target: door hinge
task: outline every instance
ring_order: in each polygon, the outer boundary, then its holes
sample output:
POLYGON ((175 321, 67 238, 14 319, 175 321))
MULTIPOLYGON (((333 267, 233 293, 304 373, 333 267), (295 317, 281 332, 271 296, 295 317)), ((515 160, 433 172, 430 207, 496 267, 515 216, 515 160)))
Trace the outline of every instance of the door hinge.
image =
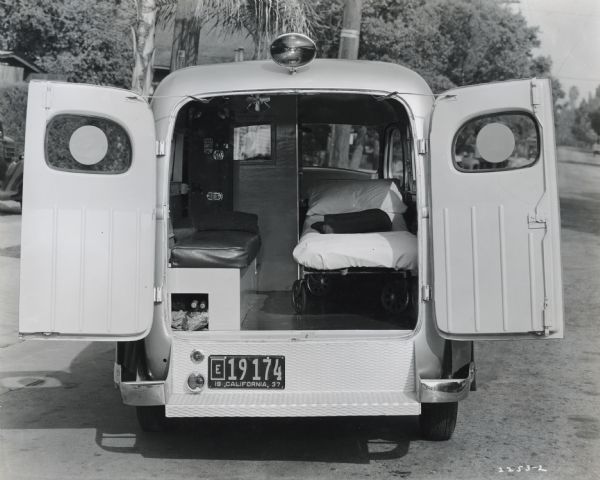
POLYGON ((549 314, 548 309, 549 305, 549 301, 548 297, 545 297, 544 300, 542 316, 543 318, 543 329, 544 327, 543 335, 548 337, 550 328, 552 326, 550 321, 549 320, 549 314))
POLYGON ((167 216, 167 211, 168 211, 167 207, 163 205, 164 206, 156 207, 154 210, 154 218, 157 220, 163 220, 168 217, 167 216))
POLYGON ((162 287, 154 287, 154 303, 162 303, 163 300, 162 295, 162 287))
POLYGON ((534 79, 531 83, 531 103, 534 109, 535 110, 540 104, 541 106, 541 98, 540 89, 534 79))
POLYGON ((528 225, 529 229, 547 229, 547 221, 545 218, 535 215, 531 215, 531 214, 527 217, 528 221, 528 225))
POLYGON ((418 139, 417 143, 418 153, 421 154, 426 154, 428 150, 427 145, 427 140, 425 139, 418 139))
POLYGON ((166 153, 166 145, 164 141, 156 141, 155 148, 156 152, 156 156, 164 156, 166 153))
POLYGON ((52 93, 53 93, 51 84, 47 82, 46 87, 45 104, 44 106, 46 110, 50 110, 52 102, 52 93))
POLYGON ((423 286, 422 287, 421 293, 422 301, 425 302, 429 302, 431 299, 431 288, 429 285, 425 285, 423 286))

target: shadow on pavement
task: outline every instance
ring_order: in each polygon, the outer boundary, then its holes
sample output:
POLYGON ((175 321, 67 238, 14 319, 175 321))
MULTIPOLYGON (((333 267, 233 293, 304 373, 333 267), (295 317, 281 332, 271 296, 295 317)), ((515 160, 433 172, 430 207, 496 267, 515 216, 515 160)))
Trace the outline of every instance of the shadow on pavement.
POLYGON ((278 419, 179 419, 175 421, 175 428, 166 433, 152 433, 138 432, 130 436, 131 446, 122 445, 124 438, 98 429, 96 441, 102 449, 112 452, 141 454, 146 457, 157 458, 271 461, 297 461, 351 463, 368 463, 372 460, 397 459, 403 457, 409 450, 410 434, 415 428, 416 422, 408 420, 384 420, 377 418, 297 419, 284 418, 278 419))
POLYGON ((150 458, 181 459, 206 459, 364 463, 379 459, 398 459, 407 454, 411 440, 418 440, 418 425, 416 417, 397 417, 277 418, 173 419, 170 431, 163 433, 144 433, 138 426, 134 408, 122 405, 120 397, 112 382, 113 344, 90 344, 75 357, 68 371, 2 372, 2 385, 9 390, 2 394, 2 408, 0 412, 0 423, 3 429, 95 429, 95 443, 105 451, 140 455, 150 458))

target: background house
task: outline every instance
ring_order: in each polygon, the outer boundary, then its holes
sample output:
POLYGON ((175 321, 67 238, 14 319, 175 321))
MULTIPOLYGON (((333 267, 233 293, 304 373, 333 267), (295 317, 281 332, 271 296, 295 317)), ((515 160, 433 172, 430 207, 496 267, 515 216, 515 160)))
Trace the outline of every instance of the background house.
MULTIPOLYGON (((250 38, 241 33, 225 34, 213 24, 209 23, 202 27, 200 32, 197 65, 220 63, 252 59, 254 52, 254 46, 250 38)), ((156 47, 153 62, 153 84, 156 85, 171 72, 174 26, 172 20, 167 26, 157 26, 155 37, 156 47)))
POLYGON ((9 83, 7 82, 15 83, 29 80, 32 74, 41 74, 45 73, 43 70, 33 63, 16 54, 15 52, 6 50, 0 50, 0 82, 9 83))

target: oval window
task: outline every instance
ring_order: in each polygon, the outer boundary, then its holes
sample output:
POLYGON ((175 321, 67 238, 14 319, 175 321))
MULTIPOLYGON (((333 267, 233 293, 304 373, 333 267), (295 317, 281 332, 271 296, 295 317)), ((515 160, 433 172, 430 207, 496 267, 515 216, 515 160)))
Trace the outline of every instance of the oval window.
POLYGON ((109 119, 91 116, 65 114, 54 117, 48 124, 46 134, 46 160, 48 165, 56 169, 84 173, 118 174, 127 171, 131 165, 132 159, 132 151, 129 137, 125 130, 117 123, 109 119))
POLYGON ((511 113, 509 114, 495 114, 478 117, 464 124, 460 129, 455 137, 453 150, 453 159, 455 167, 462 172, 500 171, 523 168, 533 165, 539 157, 540 149, 539 132, 535 120, 529 115, 522 113, 511 113))

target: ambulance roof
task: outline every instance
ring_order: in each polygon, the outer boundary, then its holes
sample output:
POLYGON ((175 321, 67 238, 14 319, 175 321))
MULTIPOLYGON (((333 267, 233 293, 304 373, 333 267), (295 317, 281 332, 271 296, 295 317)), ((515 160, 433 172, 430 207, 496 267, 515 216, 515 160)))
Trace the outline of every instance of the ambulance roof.
POLYGON ((384 94, 396 92, 405 99, 416 116, 426 116, 429 112, 433 99, 431 90, 422 77, 412 70, 396 64, 370 61, 321 59, 299 69, 294 75, 285 68, 277 65, 272 61, 250 61, 189 67, 173 72, 162 81, 154 93, 152 102, 155 118, 160 119, 171 115, 175 107, 190 97, 277 90, 354 91, 377 92, 384 94))

